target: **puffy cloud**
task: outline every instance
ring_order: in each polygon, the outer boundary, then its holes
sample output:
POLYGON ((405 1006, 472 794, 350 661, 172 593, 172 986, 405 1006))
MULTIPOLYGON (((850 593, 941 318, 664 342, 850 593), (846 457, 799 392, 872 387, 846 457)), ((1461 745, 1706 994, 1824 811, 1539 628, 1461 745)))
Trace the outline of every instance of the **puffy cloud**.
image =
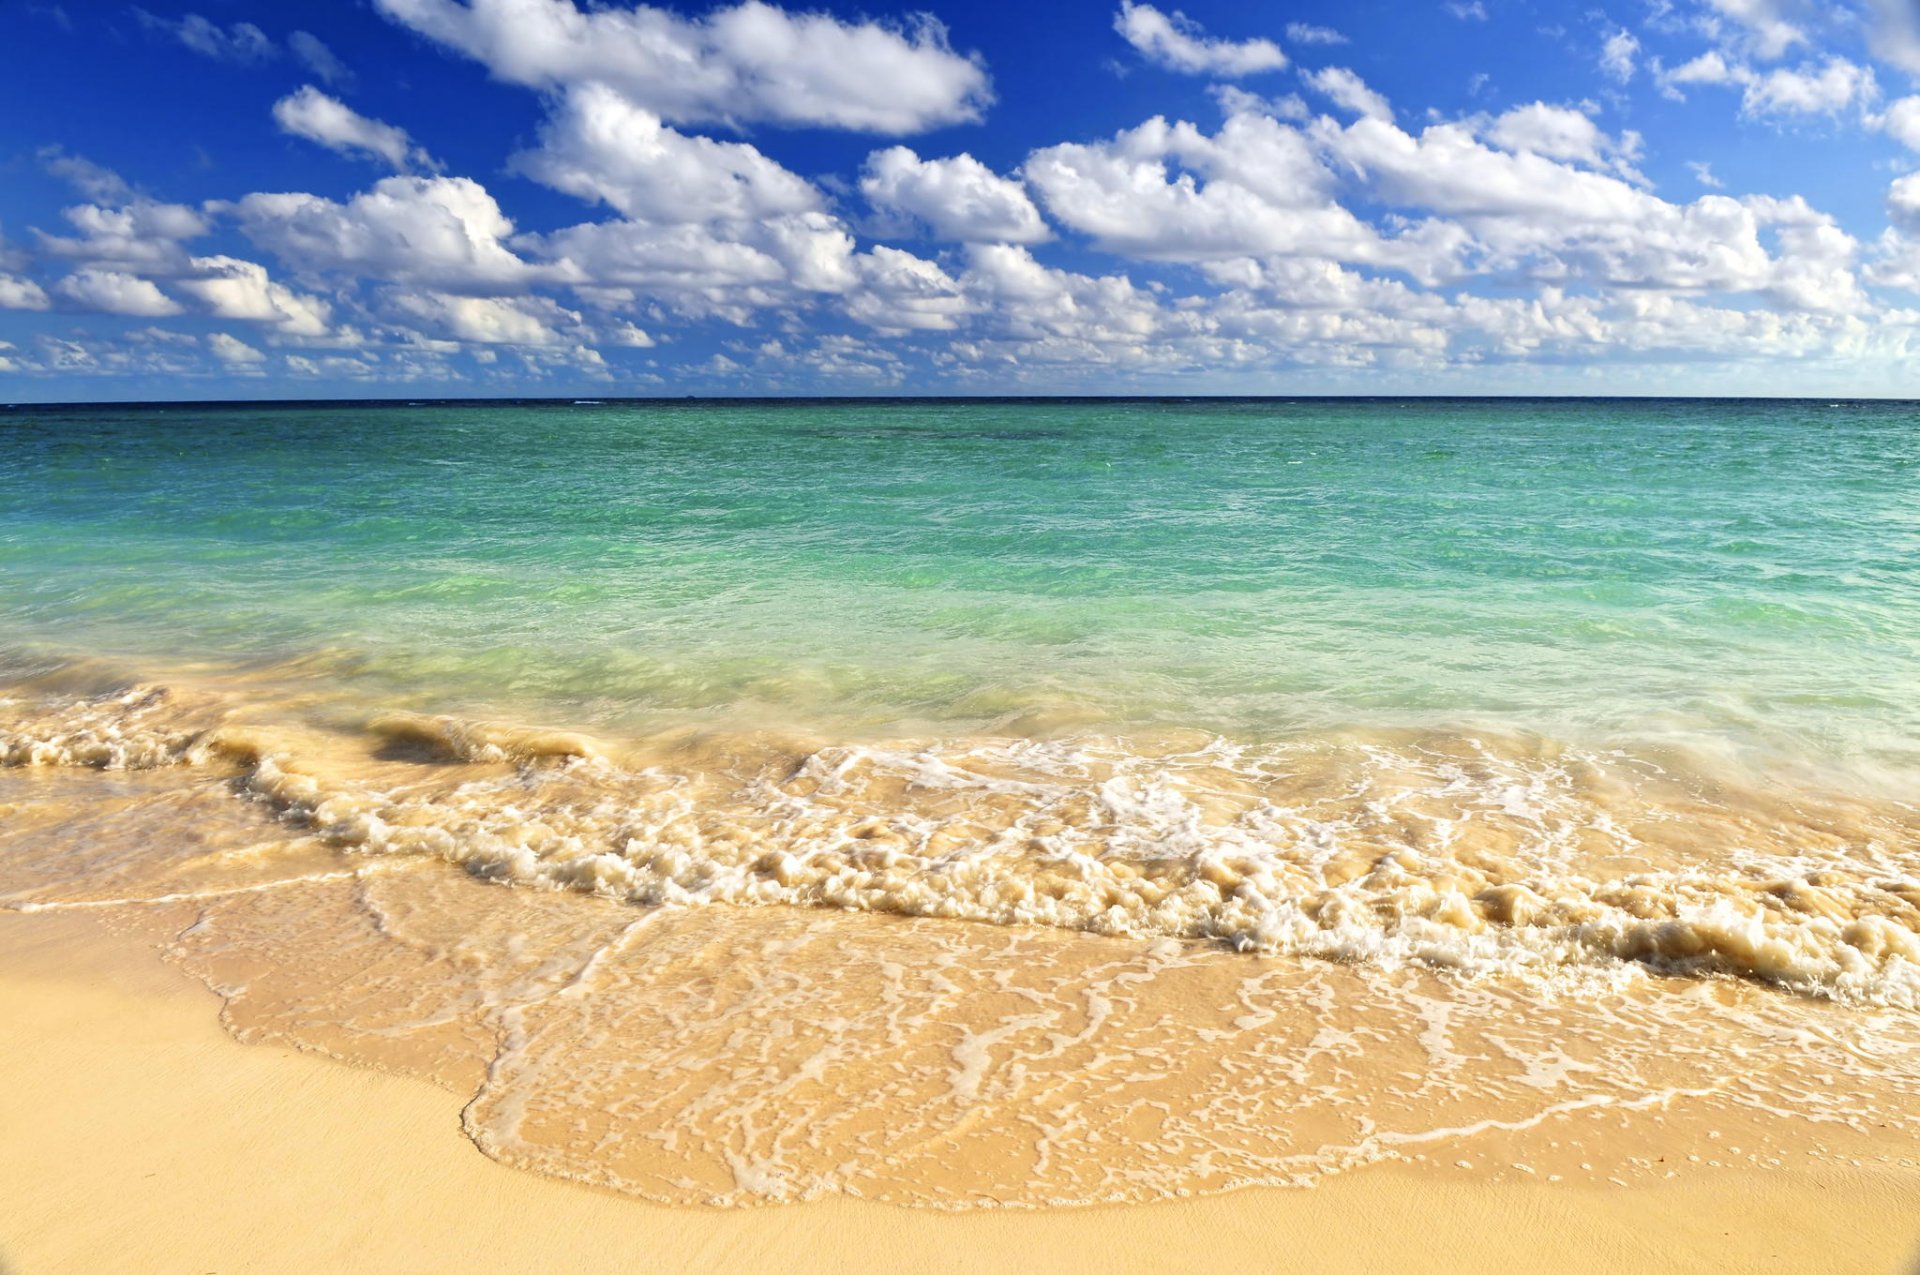
POLYGON ((925 224, 937 238, 967 242, 1033 243, 1050 237, 1047 225, 1020 184, 999 176, 970 155, 924 160, 908 147, 898 146, 870 154, 859 188, 878 210, 903 215, 925 224))
POLYGON ((79 233, 78 238, 40 234, 42 246, 49 252, 91 264, 118 266, 156 274, 181 268, 187 259, 180 242, 207 234, 211 227, 202 212, 185 206, 138 199, 120 208, 98 205, 81 205, 63 210, 63 216, 79 233))
POLYGON ((133 11, 145 27, 168 34, 195 53, 217 60, 245 63, 265 61, 276 55, 278 49, 259 27, 247 22, 237 22, 228 27, 222 27, 198 14, 189 14, 179 20, 169 20, 137 8, 133 11))
POLYGON ((231 370, 255 368, 266 361, 266 355, 229 334, 216 332, 208 336, 207 343, 214 356, 231 370))
POLYGON ((1230 117, 1212 137, 1187 123, 1170 124, 1157 117, 1104 143, 1064 144, 1033 153, 1022 169, 1057 221, 1093 237, 1099 246, 1124 255, 1155 260, 1200 262, 1250 256, 1300 255, 1394 267, 1425 277, 1446 273, 1463 237, 1437 222, 1404 226, 1389 240, 1334 199, 1339 180, 1307 134, 1267 116, 1243 112, 1230 117))
POLYGON ((642 295, 654 297, 681 313, 747 323, 755 310, 792 302, 808 294, 838 294, 855 287, 859 280, 852 237, 838 221, 822 212, 807 212, 750 222, 662 225, 630 220, 578 225, 526 242, 547 260, 551 274, 578 285, 583 293, 617 303, 642 295))
POLYGON ((316 337, 328 335, 331 308, 323 299, 298 293, 270 280, 265 266, 226 256, 192 257, 190 265, 195 275, 175 281, 176 290, 197 300, 209 313, 218 318, 275 324, 286 335, 316 337))
POLYGON ((1304 80, 1312 87, 1324 94, 1338 106, 1354 114, 1391 121, 1393 117, 1392 108, 1384 97, 1369 87, 1357 74, 1346 68, 1329 67, 1304 75, 1304 80))
POLYGON ((1855 104, 1865 105, 1879 95, 1873 71, 1842 58, 1829 56, 1819 67, 1808 65, 1795 70, 1777 69, 1746 82, 1742 109, 1750 114, 1800 114, 1833 113, 1855 104))
POLYGON ((548 89, 593 81, 612 87, 637 106, 673 122, 760 120, 888 133, 912 133, 939 125, 977 119, 990 99, 987 76, 976 58, 959 55, 949 47, 944 28, 928 17, 904 28, 877 22, 845 23, 822 13, 797 14, 754 0, 692 20, 656 7, 582 9, 570 0, 375 0, 377 7, 392 19, 480 61, 499 79, 548 89))
POLYGON ((1920 151, 1920 96, 1909 96, 1893 102, 1880 114, 1872 118, 1870 123, 1909 149, 1920 151))
POLYGON ((168 316, 182 313, 180 305, 168 297, 151 281, 123 272, 86 267, 58 282, 55 289, 58 293, 83 308, 110 314, 151 317, 168 316))
POLYGON ((1735 199, 1710 195, 1685 206, 1668 203, 1615 176, 1592 172, 1528 151, 1510 154, 1487 147, 1462 123, 1436 124, 1414 137, 1387 122, 1368 118, 1343 128, 1322 120, 1314 131, 1333 159, 1355 175, 1372 200, 1451 216, 1472 233, 1481 271, 1524 269, 1545 282, 1582 278, 1607 286, 1641 289, 1760 293, 1790 307, 1839 313, 1854 310, 1863 302, 1849 267, 1857 245, 1828 218, 1799 200, 1735 199), (1776 238, 1779 250, 1770 253, 1762 234, 1776 238))
POLYGON ((0 309, 45 311, 50 304, 46 293, 36 282, 10 274, 0 273, 0 309))
POLYGON ((1511 109, 1492 120, 1484 133, 1488 140, 1508 151, 1526 152, 1615 172, 1631 181, 1643 181, 1631 165, 1638 159, 1642 143, 1639 134, 1629 131, 1616 139, 1606 134, 1584 111, 1537 102, 1511 109))
POLYGON ((1289 63, 1279 46, 1264 37, 1235 41, 1207 37, 1201 28, 1177 11, 1168 16, 1152 5, 1123 0, 1113 27, 1150 62, 1184 73, 1232 77, 1281 69, 1289 63))
POLYGON ((302 137, 343 154, 361 153, 381 160, 399 172, 414 166, 432 169, 436 165, 426 151, 413 146, 407 131, 362 115, 310 85, 275 102, 272 113, 281 130, 302 137))
POLYGON ((1603 43, 1599 63, 1601 70, 1611 78, 1622 84, 1629 83, 1636 70, 1636 57, 1640 49, 1638 38, 1622 28, 1612 34, 1603 43))
POLYGON ((1887 199, 1887 206, 1889 217, 1896 227, 1909 234, 1920 237, 1920 174, 1910 174, 1896 180, 1890 187, 1887 199))
POLYGON ((1675 68, 1655 67, 1655 78, 1665 96, 1682 99, 1681 87, 1702 84, 1741 87, 1743 113, 1750 116, 1832 114, 1851 106, 1867 107, 1880 93, 1872 70, 1836 56, 1829 56, 1821 63, 1761 72, 1743 63, 1730 62, 1717 51, 1709 51, 1675 68))
POLYGON ((537 346, 559 346, 571 340, 557 329, 562 327, 579 328, 582 316, 544 297, 478 297, 436 292, 394 294, 389 299, 393 309, 461 341, 489 344, 537 346))
POLYGON ((887 246, 878 246, 860 259, 863 286, 849 298, 847 313, 864 324, 884 332, 951 331, 972 308, 956 281, 936 264, 887 246))
POLYGON ((477 292, 524 287, 536 272, 504 244, 514 226, 483 186, 465 177, 386 177, 344 204, 306 193, 256 193, 223 207, 235 215, 243 232, 255 243, 298 269, 318 274, 347 273, 477 292))
POLYGON ((602 201, 634 218, 661 224, 762 218, 816 210, 822 202, 817 190, 748 144, 685 135, 665 125, 657 114, 640 107, 605 85, 587 84, 572 89, 541 131, 542 146, 514 158, 517 169, 548 185, 588 200, 602 201))

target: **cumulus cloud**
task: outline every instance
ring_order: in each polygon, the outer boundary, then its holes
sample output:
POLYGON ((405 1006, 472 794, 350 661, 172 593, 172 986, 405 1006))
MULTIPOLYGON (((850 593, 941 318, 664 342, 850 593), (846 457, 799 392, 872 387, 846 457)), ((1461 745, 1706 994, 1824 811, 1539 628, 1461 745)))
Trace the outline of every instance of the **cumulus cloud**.
POLYGON ((56 284, 56 292, 83 309, 110 314, 150 317, 177 315, 183 311, 180 305, 168 297, 151 281, 125 272, 85 267, 56 284))
POLYGON ((1754 117, 1835 114, 1850 107, 1867 108, 1880 94, 1873 70, 1832 54, 1818 63, 1809 62, 1795 68, 1782 67, 1762 72, 1742 62, 1729 62, 1719 51, 1709 51, 1675 68, 1656 67, 1655 78, 1665 96, 1682 100, 1684 87, 1696 85, 1736 86, 1742 89, 1741 113, 1754 117))
POLYGON ((10 274, 0 273, 0 309, 23 310, 46 310, 50 304, 46 293, 36 282, 10 274))
POLYGON ((207 344, 212 353, 231 370, 236 370, 257 367, 266 361, 266 355, 227 333, 214 332, 207 337, 207 344))
POLYGON ((876 330, 897 334, 918 331, 952 331, 973 308, 956 280, 937 264, 888 246, 879 246, 859 259, 863 286, 851 296, 846 309, 850 316, 876 330))
POLYGON ((310 84, 276 102, 271 113, 283 132, 310 140, 342 154, 370 156, 401 172, 413 167, 435 168, 434 161, 424 150, 414 146, 406 130, 363 116, 310 84))
POLYGON ((1890 103, 1884 111, 1870 120, 1872 126, 1881 130, 1904 146, 1912 150, 1920 151, 1920 96, 1909 96, 1890 103))
POLYGON ((307 193, 256 193, 225 207, 252 241, 300 270, 316 274, 352 273, 384 280, 427 283, 468 291, 524 287, 534 271, 504 243, 515 227, 485 187, 465 177, 387 177, 343 204, 307 193))
POLYGON ((608 85, 636 106, 673 122, 770 122, 902 134, 979 118, 992 96, 979 59, 954 52, 941 25, 926 16, 906 26, 875 22, 847 23, 822 13, 797 14, 754 0, 691 20, 662 8, 580 8, 571 0, 375 0, 376 7, 391 19, 482 62, 501 80, 549 89, 590 82, 608 85))
POLYGON ((815 210, 823 201, 811 185, 749 145, 683 134, 664 124, 661 118, 602 84, 585 84, 572 89, 541 130, 541 146, 515 157, 515 168, 538 181, 588 200, 604 202, 633 218, 663 224, 730 219, 754 219, 815 210))
POLYGON ((1289 63, 1280 46, 1263 37, 1237 41, 1208 37, 1202 28, 1177 10, 1169 15, 1148 4, 1124 0, 1113 24, 1122 37, 1151 62, 1182 73, 1233 77, 1281 69, 1289 63))
POLYGON ((557 346, 570 341, 559 329, 580 327, 581 315, 543 297, 476 297, 438 292, 396 293, 388 299, 395 310, 461 341, 500 345, 557 346))
POLYGON ((970 155, 923 160, 908 147, 898 146, 870 154, 859 188, 875 209, 908 217, 927 226, 936 238, 967 242, 1033 243, 1050 237, 1046 224, 1021 185, 998 175, 970 155))
POLYGON ((175 281, 175 290, 198 301, 209 314, 219 318, 272 324, 287 335, 303 337, 327 336, 332 308, 321 298, 301 294, 270 280, 267 269, 260 264, 226 256, 193 257, 189 263, 194 275, 175 281))
POLYGON ((1508 151, 1527 152, 1609 171, 1643 184, 1644 178, 1632 167, 1643 149, 1640 134, 1629 131, 1616 138, 1608 135, 1583 110, 1537 102, 1516 107, 1491 120, 1484 135, 1496 145, 1508 151))
POLYGON ((1909 234, 1920 236, 1920 174, 1910 174, 1896 180, 1890 187, 1887 199, 1887 207, 1890 220, 1901 230, 1909 234))
POLYGON ((181 268, 187 260, 181 242, 208 234, 211 225, 200 211, 183 205, 136 199, 124 206, 82 205, 63 209, 63 217, 80 233, 76 236, 56 236, 38 232, 42 247, 51 253, 86 263, 131 268, 150 273, 163 273, 181 268))

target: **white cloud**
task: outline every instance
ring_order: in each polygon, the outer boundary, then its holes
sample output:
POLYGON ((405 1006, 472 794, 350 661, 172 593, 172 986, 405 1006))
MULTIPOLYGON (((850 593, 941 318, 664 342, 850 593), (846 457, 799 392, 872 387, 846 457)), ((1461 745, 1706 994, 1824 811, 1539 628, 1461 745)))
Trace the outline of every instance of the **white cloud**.
POLYGON ((287 336, 320 337, 328 334, 332 307, 319 298, 298 293, 270 280, 265 266, 227 256, 193 257, 190 263, 194 275, 174 281, 176 290, 198 301, 213 317, 273 324, 287 336))
POLYGON ((544 297, 477 297, 435 292, 395 294, 388 299, 393 309, 461 341, 503 345, 559 346, 573 339, 557 330, 563 327, 578 329, 582 316, 544 297))
POLYGON ((1699 184, 1708 188, 1717 190, 1724 188, 1725 183, 1713 173, 1710 163, 1705 161, 1688 161, 1687 166, 1699 184))
POLYGON ((435 168, 434 162, 424 150, 413 146, 407 131, 360 114, 309 84, 274 104, 272 114, 282 131, 308 139, 342 154, 363 154, 379 159, 397 171, 405 171, 411 167, 435 168))
POLYGON ((1285 68, 1289 61, 1277 44, 1263 37, 1236 41, 1208 37, 1201 28, 1177 11, 1169 15, 1148 4, 1124 0, 1114 20, 1114 28, 1149 61, 1183 73, 1233 77, 1285 68))
POLYGON ((1890 187, 1887 199, 1887 207, 1890 220, 1902 231, 1920 238, 1920 174, 1910 174, 1896 180, 1890 187))
POLYGON ((1574 167, 1532 152, 1508 154, 1485 147, 1461 123, 1434 124, 1416 137, 1378 119, 1364 118, 1343 129, 1323 120, 1313 131, 1335 162, 1357 175, 1370 199, 1454 218, 1472 234, 1477 270, 1525 270, 1545 284, 1582 279, 1607 287, 1695 292, 1719 291, 1757 293, 1789 308, 1832 313, 1851 313, 1863 302, 1851 269, 1857 246, 1833 221, 1798 200, 1707 196, 1685 206, 1666 202, 1617 177, 1574 167), (1762 240, 1769 235, 1778 243, 1772 252, 1762 240))
POLYGON ((1291 21, 1285 28, 1286 37, 1294 43, 1312 45, 1336 45, 1349 43, 1348 37, 1338 30, 1329 27, 1291 21))
MULTIPOLYGON (((1805 31, 1787 16, 1788 8, 1799 8, 1789 0, 1784 4, 1779 0, 1704 0, 1708 7, 1735 25, 1726 42, 1732 50, 1765 60, 1776 60, 1797 45, 1810 43, 1805 31)), ((1710 25, 1710 33, 1721 29, 1710 25)))
POLYGON ((1527 152, 1613 172, 1634 182, 1645 181, 1632 165, 1639 158, 1642 142, 1639 134, 1629 131, 1616 138, 1608 136, 1583 110, 1537 102, 1511 109, 1491 121, 1484 136, 1509 152, 1527 152))
POLYGON ((1599 64, 1602 71, 1617 82, 1625 84, 1631 80, 1636 70, 1636 57, 1640 50, 1640 43, 1634 35, 1621 28, 1608 37, 1603 43, 1599 64))
POLYGON ((41 245, 49 252, 90 264, 115 266, 158 274, 181 268, 187 259, 180 242, 205 235, 211 227, 200 211, 181 205, 138 199, 120 208, 111 208, 100 205, 82 205, 63 209, 63 216, 80 233, 77 238, 40 234, 41 245))
POLYGON ((67 181, 89 198, 100 203, 126 202, 133 198, 132 188, 119 174, 81 156, 67 154, 59 146, 46 146, 36 154, 46 172, 67 181))
POLYGON ((35 282, 10 274, 0 273, 0 309, 25 310, 46 310, 50 304, 44 290, 35 282))
POLYGON ((1831 55, 1819 66, 1806 65, 1796 70, 1776 69, 1746 83, 1742 110, 1753 115, 1835 113, 1853 104, 1866 105, 1879 94, 1872 70, 1831 55))
POLYGON ((1870 120, 1872 126, 1884 132, 1910 150, 1920 151, 1920 96, 1909 96, 1890 103, 1884 111, 1870 120))
POLYGON ((535 272, 503 243, 514 227, 484 186, 465 177, 386 177, 344 204, 306 193, 256 193, 223 207, 235 215, 243 232, 254 242, 300 270, 321 274, 343 273, 477 291, 522 289, 535 272))
POLYGON ((170 20, 137 8, 133 11, 144 26, 170 35, 195 53, 217 60, 245 63, 264 61, 276 56, 277 48, 259 27, 247 22, 237 22, 228 27, 222 27, 198 14, 189 14, 179 20, 170 20))
POLYGON ((331 85, 349 83, 354 76, 323 41, 305 30, 296 30, 287 36, 287 47, 296 59, 318 78, 331 85))
POLYGON ((899 333, 911 331, 952 331, 972 309, 956 281, 938 265, 894 248, 878 246, 860 259, 863 286, 850 297, 847 308, 850 316, 880 331, 899 333))
POLYGON ((823 13, 794 14, 755 0, 689 20, 661 7, 580 8, 570 0, 374 0, 385 15, 484 63, 499 79, 548 89, 593 81, 616 89, 631 103, 671 121, 766 121, 904 134, 978 118, 991 98, 986 74, 977 59, 954 53, 940 24, 926 17, 904 27, 877 22, 845 23, 823 13))
POLYGON ((231 369, 242 369, 257 366, 265 362, 266 356, 260 351, 225 333, 215 332, 208 336, 207 343, 214 356, 231 369))
POLYGON ((1920 75, 1920 9, 1909 0, 1866 0, 1869 19, 1867 31, 1869 46, 1874 56, 1911 74, 1920 75))
POLYGON ((1482 0, 1447 0, 1443 7, 1454 18, 1464 21, 1489 21, 1489 15, 1482 0))
POLYGON ((928 226, 936 238, 967 242, 1031 243, 1049 238, 1049 230, 1021 185, 998 175, 970 155, 924 160, 908 147, 898 146, 870 154, 859 188, 877 209, 914 218, 928 226))
POLYGON ((1355 114, 1392 121, 1393 117, 1391 106, 1384 97, 1372 89, 1354 72, 1346 68, 1328 67, 1302 76, 1307 83, 1327 96, 1337 105, 1355 114))
POLYGON ((1662 92, 1670 98, 1681 99, 1680 87, 1701 84, 1741 87, 1742 91, 1741 113, 1751 116, 1835 114, 1853 105, 1864 109, 1880 95, 1873 70, 1831 54, 1818 64, 1808 62, 1796 68, 1777 68, 1762 73, 1740 62, 1730 62, 1717 51, 1709 51, 1673 69, 1656 66, 1654 74, 1662 92))
POLYGON ((661 224, 770 217, 819 209, 822 200, 812 186, 747 144, 682 134, 664 124, 658 116, 603 85, 587 84, 572 89, 541 130, 541 147, 515 156, 514 167, 543 183, 591 201, 602 201, 634 218, 661 224))
POLYGON ((680 313, 746 324, 757 309, 792 303, 809 294, 842 294, 859 284, 853 238, 837 220, 821 212, 804 212, 750 222, 664 225, 628 220, 578 225, 524 242, 546 260, 549 274, 576 284, 584 298, 623 305, 636 296, 651 296, 680 313))
POLYGON ((150 281, 128 273, 87 267, 61 280, 56 286, 56 292, 83 308, 110 314, 151 317, 168 316, 181 313, 181 307, 150 281))

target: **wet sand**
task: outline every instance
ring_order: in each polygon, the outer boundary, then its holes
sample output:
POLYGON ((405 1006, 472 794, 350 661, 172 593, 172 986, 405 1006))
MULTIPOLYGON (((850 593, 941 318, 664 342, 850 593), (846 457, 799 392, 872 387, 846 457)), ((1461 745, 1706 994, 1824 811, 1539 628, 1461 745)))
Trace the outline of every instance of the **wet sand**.
POLYGON ((1252 1189, 1168 1204, 1016 1212, 915 1210, 840 1199, 744 1210, 670 1208, 510 1169, 485 1158, 462 1134, 458 1096, 427 1082, 341 1064, 272 1043, 239 1045, 219 1027, 217 998, 159 961, 148 943, 73 914, 0 915, 0 1020, 8 1024, 0 1069, 0 1265, 12 1275, 101 1270, 312 1271, 912 1270, 916 1271, 1241 1269, 1406 1272, 1493 1269, 1684 1271, 1912 1272, 1920 1269, 1920 1161, 1903 1141, 1883 1166, 1807 1156, 1770 1169, 1731 1167, 1621 1186, 1500 1180, 1444 1164, 1363 1166, 1305 1190, 1252 1189))

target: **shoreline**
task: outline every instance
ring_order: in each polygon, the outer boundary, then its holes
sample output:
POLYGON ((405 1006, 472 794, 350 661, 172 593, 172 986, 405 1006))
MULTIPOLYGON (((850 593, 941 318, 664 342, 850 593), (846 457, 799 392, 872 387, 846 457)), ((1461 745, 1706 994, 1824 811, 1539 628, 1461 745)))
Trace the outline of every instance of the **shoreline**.
POLYGON ((104 1269, 301 1270, 338 1266, 396 1270, 827 1270, 849 1266, 922 1271, 1028 1269, 1178 1270, 1228 1265, 1323 1271, 1453 1271, 1472 1267, 1662 1271, 1749 1269, 1898 1273, 1920 1271, 1920 1171, 1842 1165, 1697 1171, 1669 1182, 1618 1187, 1450 1179, 1442 1167, 1370 1166, 1305 1189, 1252 1188, 1179 1202, 1060 1210, 943 1212, 840 1199, 738 1210, 667 1207, 506 1167, 487 1159, 460 1133, 460 1097, 433 1085, 268 1044, 240 1045, 219 1027, 218 1000, 139 941, 79 915, 0 913, 0 1009, 14 1047, 0 1052, 0 1127, 9 1131, 0 1165, 0 1270, 12 1275, 104 1269))

